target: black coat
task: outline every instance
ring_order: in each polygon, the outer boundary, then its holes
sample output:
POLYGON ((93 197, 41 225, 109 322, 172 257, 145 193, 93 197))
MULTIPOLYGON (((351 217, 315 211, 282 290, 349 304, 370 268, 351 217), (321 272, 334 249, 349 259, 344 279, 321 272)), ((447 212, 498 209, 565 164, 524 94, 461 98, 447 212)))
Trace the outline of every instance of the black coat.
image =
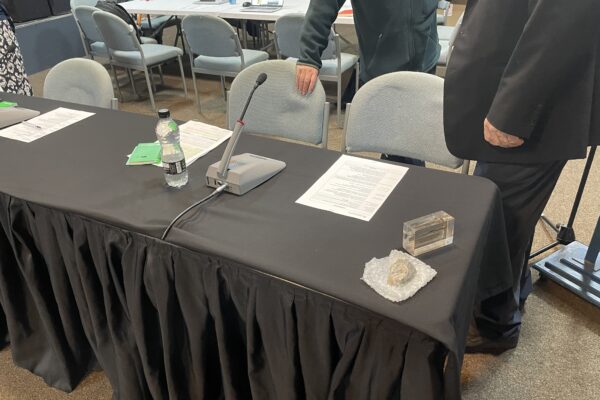
POLYGON ((586 146, 600 143, 600 3, 596 0, 470 0, 460 32, 447 70, 445 88, 445 131, 448 148, 452 153, 461 158, 504 163, 537 163, 586 157, 586 146), (494 126, 502 131, 524 138, 526 144, 516 149, 504 149, 489 145, 483 138, 483 121, 487 117, 494 126))

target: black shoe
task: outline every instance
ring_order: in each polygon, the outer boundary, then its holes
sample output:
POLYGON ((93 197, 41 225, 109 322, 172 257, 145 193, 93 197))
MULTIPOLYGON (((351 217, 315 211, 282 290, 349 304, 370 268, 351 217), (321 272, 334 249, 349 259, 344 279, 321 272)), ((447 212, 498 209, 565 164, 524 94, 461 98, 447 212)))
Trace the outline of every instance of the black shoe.
POLYGON ((469 334, 467 338, 465 353, 469 354, 480 353, 498 355, 503 353, 508 350, 513 349, 518 345, 518 337, 511 337, 492 339, 477 335, 473 335, 469 334))

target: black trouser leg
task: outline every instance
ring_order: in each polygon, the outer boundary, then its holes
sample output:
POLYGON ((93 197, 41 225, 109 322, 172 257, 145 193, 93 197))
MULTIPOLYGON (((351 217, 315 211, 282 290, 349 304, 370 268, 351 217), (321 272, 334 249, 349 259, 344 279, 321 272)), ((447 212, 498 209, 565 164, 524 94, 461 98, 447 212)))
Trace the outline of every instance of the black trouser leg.
MULTIPOLYGON (((346 103, 351 103, 357 91, 356 84, 356 69, 353 69, 350 79, 342 95, 342 107, 345 107, 346 103)), ((361 87, 366 83, 361 79, 359 83, 361 87)))
POLYGON ((513 280, 512 289, 483 300, 480 304, 476 304, 474 316, 478 329, 482 335, 492 338, 518 336, 521 323, 521 313, 518 306, 525 301, 532 288, 528 261, 535 227, 546 205, 564 167, 566 161, 558 161, 549 163, 533 165, 519 165, 478 162, 475 171, 475 175, 487 178, 496 183, 501 193, 513 280))

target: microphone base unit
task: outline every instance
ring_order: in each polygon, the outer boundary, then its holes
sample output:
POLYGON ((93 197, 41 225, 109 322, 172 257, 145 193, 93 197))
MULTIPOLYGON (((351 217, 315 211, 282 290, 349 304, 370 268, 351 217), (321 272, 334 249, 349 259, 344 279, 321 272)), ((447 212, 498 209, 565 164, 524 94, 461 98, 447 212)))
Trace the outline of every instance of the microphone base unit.
POLYGON ((280 172, 286 167, 286 163, 281 161, 268 158, 261 156, 248 153, 232 156, 229 166, 227 176, 225 179, 220 178, 218 173, 221 165, 221 161, 212 164, 208 169, 206 177, 207 186, 216 188, 220 186, 224 183, 228 185, 225 191, 237 195, 242 195, 260 185, 280 172))

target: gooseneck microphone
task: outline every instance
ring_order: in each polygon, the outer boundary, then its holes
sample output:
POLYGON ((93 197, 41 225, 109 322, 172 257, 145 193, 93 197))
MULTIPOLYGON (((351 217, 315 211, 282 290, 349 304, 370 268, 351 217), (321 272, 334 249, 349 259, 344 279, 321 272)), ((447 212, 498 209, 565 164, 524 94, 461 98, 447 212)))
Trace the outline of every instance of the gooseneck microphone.
POLYGON ((165 240, 173 226, 186 214, 191 210, 207 202, 211 199, 226 191, 240 195, 245 193, 267 180, 285 168, 286 164, 280 161, 246 153, 233 157, 234 163, 233 172, 230 168, 230 162, 244 125, 243 120, 255 91, 267 80, 267 74, 261 73, 257 78, 255 84, 248 97, 240 117, 237 121, 230 139, 221 161, 210 166, 206 176, 207 186, 216 188, 212 193, 188 207, 172 220, 163 233, 160 239, 165 240), (231 171, 233 176, 229 177, 231 171))
POLYGON ((224 184, 227 184, 225 191, 240 195, 245 193, 264 182, 285 168, 286 164, 280 161, 247 153, 232 157, 244 127, 244 119, 249 106, 255 92, 267 79, 267 73, 261 73, 258 76, 254 85, 249 94, 241 114, 235 125, 230 139, 220 162, 214 164, 210 166, 207 172, 207 185, 211 187, 219 187, 224 184))
POLYGON ((237 120, 233 130, 231 139, 229 141, 221 160, 221 165, 218 172, 218 178, 225 180, 228 174, 228 169, 233 152, 236 146, 244 126, 244 118, 251 101, 257 88, 263 84, 267 79, 267 74, 261 73, 257 78, 255 84, 248 97, 239 119, 237 120))

